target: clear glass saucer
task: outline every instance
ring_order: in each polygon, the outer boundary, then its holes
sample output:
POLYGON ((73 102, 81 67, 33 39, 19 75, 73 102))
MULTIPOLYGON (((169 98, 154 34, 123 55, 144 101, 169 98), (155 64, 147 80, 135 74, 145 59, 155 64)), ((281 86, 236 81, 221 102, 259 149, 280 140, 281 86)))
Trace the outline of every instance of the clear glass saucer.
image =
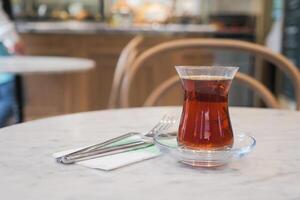
POLYGON ((181 162, 188 165, 198 167, 216 167, 224 165, 228 163, 233 160, 239 159, 244 156, 250 153, 256 144, 256 140, 254 138, 243 133, 238 133, 234 135, 234 143, 233 147, 225 149, 219 150, 193 150, 185 148, 179 147, 177 143, 177 132, 170 133, 159 133, 154 136, 155 145, 159 148, 162 153, 169 155, 181 162))

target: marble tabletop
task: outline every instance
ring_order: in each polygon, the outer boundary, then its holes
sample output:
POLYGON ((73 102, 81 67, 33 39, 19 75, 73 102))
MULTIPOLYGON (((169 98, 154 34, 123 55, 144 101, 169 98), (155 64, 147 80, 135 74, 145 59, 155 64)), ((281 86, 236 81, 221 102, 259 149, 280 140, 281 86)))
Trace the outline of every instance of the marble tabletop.
POLYGON ((29 122, 0 129, 0 193, 1 199, 27 199, 34 200, 47 199, 51 200, 62 199, 66 200, 93 199, 113 200, 128 199, 132 200, 149 199, 165 200, 224 199, 273 199, 300 199, 300 112, 279 110, 246 108, 230 108, 231 118, 234 129, 243 130, 256 138, 257 146, 251 154, 222 168, 214 169, 200 169, 188 167, 164 156, 127 166, 114 171, 103 171, 91 169, 76 165, 62 165, 55 162, 51 154, 58 151, 93 143, 116 136, 128 131, 144 131, 150 128, 163 114, 168 113, 180 116, 180 109, 176 107, 158 107, 156 108, 143 108, 97 111, 56 117, 29 122))
POLYGON ((95 67, 95 63, 93 60, 81 58, 66 57, 44 56, 6 56, 4 57, 0 57, 0 73, 28 74, 45 73, 49 74, 50 73, 58 73, 73 72, 84 71, 89 70, 95 67))

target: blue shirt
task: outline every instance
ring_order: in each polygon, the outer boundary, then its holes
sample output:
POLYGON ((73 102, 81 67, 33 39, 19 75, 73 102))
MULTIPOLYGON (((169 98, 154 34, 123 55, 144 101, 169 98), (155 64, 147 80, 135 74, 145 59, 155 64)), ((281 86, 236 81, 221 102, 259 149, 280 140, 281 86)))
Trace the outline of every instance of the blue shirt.
MULTIPOLYGON (((6 73, 0 73, 0 85, 6 83, 10 81, 12 81, 14 76, 12 74, 6 73)), ((3 56, 10 56, 9 52, 7 50, 3 44, 4 43, 0 42, 0 57, 3 56)))

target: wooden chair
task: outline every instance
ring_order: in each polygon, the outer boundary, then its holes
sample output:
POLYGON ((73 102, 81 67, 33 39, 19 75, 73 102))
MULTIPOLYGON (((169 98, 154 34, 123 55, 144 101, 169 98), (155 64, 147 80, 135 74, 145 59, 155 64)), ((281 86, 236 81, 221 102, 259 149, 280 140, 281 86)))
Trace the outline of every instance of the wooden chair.
POLYGON ((129 68, 132 64, 138 53, 137 51, 137 47, 141 44, 143 40, 143 36, 137 36, 130 40, 129 42, 124 48, 121 53, 118 60, 114 74, 111 90, 110 96, 109 97, 108 108, 116 108, 118 105, 118 95, 120 91, 120 88, 124 75, 129 68))
MULTIPOLYGON (((251 55, 258 56, 273 64, 290 77, 293 82, 295 90, 297 110, 300 110, 300 73, 294 64, 290 62, 287 58, 280 54, 276 54, 269 49, 263 46, 249 42, 225 39, 179 39, 157 45, 145 51, 139 56, 137 58, 130 69, 124 77, 121 92, 121 106, 125 107, 129 107, 129 96, 131 89, 132 82, 138 70, 147 65, 143 65, 147 60, 162 53, 190 48, 197 48, 215 50, 232 50, 247 53, 251 55)), ((279 108, 280 105, 273 94, 261 83, 255 79, 245 74, 237 73, 235 80, 240 82, 252 89, 264 100, 267 106, 274 108, 279 108)), ((179 82, 179 78, 175 76, 166 81, 153 91, 147 99, 145 103, 146 106, 154 105, 161 96, 165 94, 165 92, 174 86, 179 82)))

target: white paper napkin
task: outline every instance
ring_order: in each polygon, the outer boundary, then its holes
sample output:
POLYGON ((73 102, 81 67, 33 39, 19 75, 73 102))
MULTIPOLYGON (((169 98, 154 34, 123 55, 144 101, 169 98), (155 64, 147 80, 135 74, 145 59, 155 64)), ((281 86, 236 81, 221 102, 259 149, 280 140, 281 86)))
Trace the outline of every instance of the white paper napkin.
MULTIPOLYGON (((150 147, 135 150, 118 154, 103 157, 77 162, 76 164, 95 169, 107 170, 113 170, 124 166, 153 158, 154 158, 160 155, 160 152, 158 148, 154 146, 150 146, 150 147)), ((73 152, 83 148, 75 148, 77 149, 73 149, 59 152, 53 154, 54 159, 62 156, 73 152)), ((128 139, 131 140, 129 141, 140 139, 135 136, 132 137, 128 139)))

